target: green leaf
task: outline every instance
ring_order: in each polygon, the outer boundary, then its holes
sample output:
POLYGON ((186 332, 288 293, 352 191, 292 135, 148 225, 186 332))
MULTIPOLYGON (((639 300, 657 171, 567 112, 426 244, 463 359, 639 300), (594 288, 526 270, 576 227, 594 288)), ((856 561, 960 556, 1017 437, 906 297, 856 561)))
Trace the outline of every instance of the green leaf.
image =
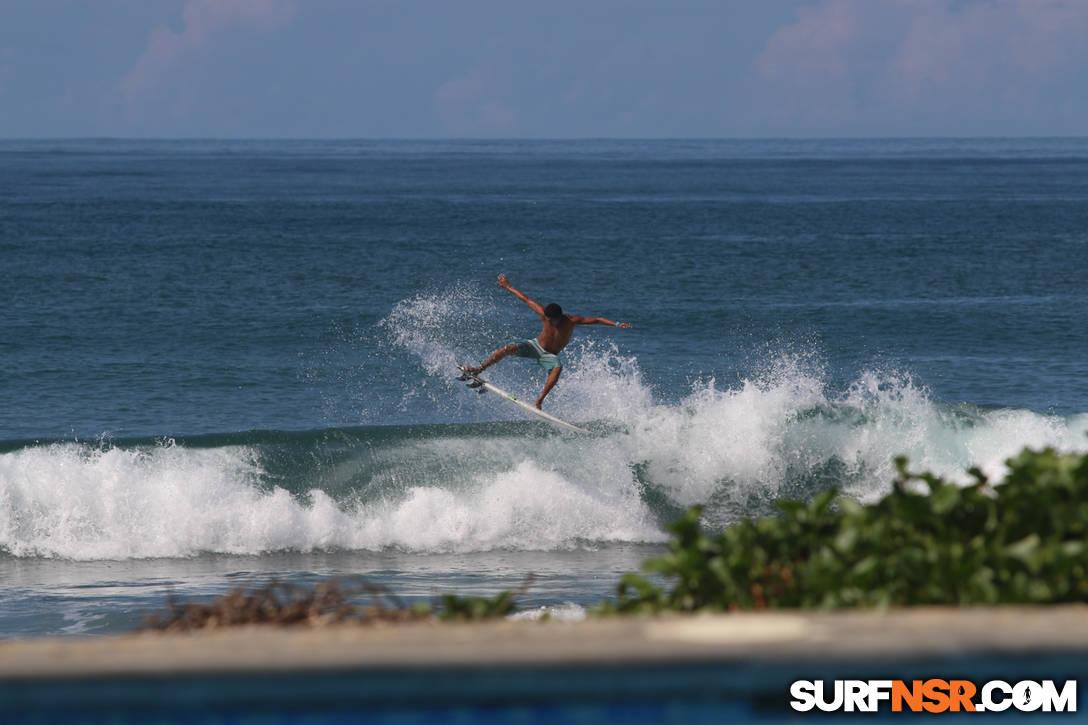
POLYGON ((621 580, 621 608, 625 611, 654 611, 666 607, 688 610, 794 606, 825 607, 958 603, 975 604, 1088 601, 1088 455, 1063 455, 1050 450, 1025 451, 1008 461, 1009 471, 1003 483, 991 487, 982 472, 972 468, 973 484, 964 488, 931 473, 910 473, 905 457, 895 460, 898 475, 888 496, 867 507, 827 489, 808 502, 778 501, 778 516, 743 520, 716 534, 702 529, 702 508, 691 508, 668 528, 672 534, 667 555, 645 562, 644 570, 664 577, 670 583, 662 589, 638 577, 621 580))
POLYGON ((931 494, 932 507, 934 512, 940 515, 946 514, 950 511, 960 502, 961 496, 961 490, 953 484, 945 484, 936 488, 931 494))
POLYGON ((1007 546, 1005 549, 1006 554, 1027 563, 1033 560, 1033 556, 1039 547, 1040 539, 1037 534, 1031 534, 1016 542, 1007 546))

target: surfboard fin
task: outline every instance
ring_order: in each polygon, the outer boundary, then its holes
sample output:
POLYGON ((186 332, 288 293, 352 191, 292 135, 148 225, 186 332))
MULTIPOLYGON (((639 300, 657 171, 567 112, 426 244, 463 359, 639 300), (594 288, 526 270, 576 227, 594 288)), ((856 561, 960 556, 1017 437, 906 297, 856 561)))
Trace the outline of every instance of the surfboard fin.
MULTIPOLYGON (((485 381, 479 378, 477 374, 468 372, 463 366, 458 365, 458 368, 462 373, 455 379, 466 382, 466 387, 474 389, 481 388, 485 381)), ((484 392, 482 388, 476 392, 484 392)))

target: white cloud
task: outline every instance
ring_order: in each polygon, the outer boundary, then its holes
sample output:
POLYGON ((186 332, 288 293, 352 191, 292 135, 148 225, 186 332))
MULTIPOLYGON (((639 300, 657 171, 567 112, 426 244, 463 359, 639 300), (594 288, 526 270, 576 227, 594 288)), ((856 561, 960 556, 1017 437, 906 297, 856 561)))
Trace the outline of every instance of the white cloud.
POLYGON ((491 99, 483 104, 479 110, 479 119, 485 128, 499 130, 512 128, 517 118, 515 110, 499 99, 491 99))
POLYGON ((8 81, 14 75, 14 64, 15 54, 13 50, 5 48, 0 48, 0 92, 3 91, 8 81))
POLYGON ((478 68, 467 74, 444 83, 434 94, 434 103, 448 129, 456 133, 472 134, 482 132, 499 132, 511 130, 517 122, 517 112, 496 95, 488 73, 478 68))
POLYGON ((466 75, 449 81, 439 88, 435 95, 435 102, 442 107, 452 109, 458 109, 467 105, 478 102, 485 92, 488 85, 481 72, 474 71, 466 75))
POLYGON ((949 112, 1010 119, 1034 117, 1045 120, 1048 112, 1067 108, 1065 95, 1071 87, 1085 89, 1084 83, 1070 85, 1068 76, 1077 72, 1088 59, 1088 3, 1057 0, 887 0, 828 0, 798 10, 794 22, 779 29, 769 38, 753 66, 761 114, 785 122, 806 119, 831 126, 838 122, 882 120, 897 112, 918 116, 941 108, 949 112))
POLYGON ((182 9, 183 30, 177 33, 165 26, 157 26, 150 33, 145 51, 118 84, 117 89, 126 102, 134 103, 158 88, 170 74, 203 54, 227 31, 239 29, 266 31, 285 26, 293 20, 297 7, 296 0, 189 0, 182 9))

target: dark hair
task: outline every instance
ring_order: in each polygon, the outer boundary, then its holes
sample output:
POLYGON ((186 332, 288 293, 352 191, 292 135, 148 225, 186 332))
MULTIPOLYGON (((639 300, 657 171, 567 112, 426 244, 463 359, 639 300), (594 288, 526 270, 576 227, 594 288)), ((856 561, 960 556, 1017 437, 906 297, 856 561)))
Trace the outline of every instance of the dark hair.
POLYGON ((563 316, 563 312, 561 306, 554 302, 547 305, 544 310, 546 317, 550 319, 558 319, 563 316))

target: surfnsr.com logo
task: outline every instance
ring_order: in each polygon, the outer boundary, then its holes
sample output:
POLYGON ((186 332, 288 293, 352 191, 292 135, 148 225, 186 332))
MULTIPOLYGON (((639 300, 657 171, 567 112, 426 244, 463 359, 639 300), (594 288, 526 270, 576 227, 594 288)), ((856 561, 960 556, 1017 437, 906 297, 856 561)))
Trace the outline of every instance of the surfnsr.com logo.
POLYGON ((790 685, 790 706, 796 711, 807 712, 815 709, 826 712, 876 712, 885 708, 895 712, 1000 712, 1012 708, 1021 712, 1077 712, 1077 680, 1068 680, 1059 686, 1054 680, 1008 682, 1000 680, 991 680, 979 686, 968 680, 926 679, 921 680, 834 680, 829 687, 823 680, 797 680, 790 685))

